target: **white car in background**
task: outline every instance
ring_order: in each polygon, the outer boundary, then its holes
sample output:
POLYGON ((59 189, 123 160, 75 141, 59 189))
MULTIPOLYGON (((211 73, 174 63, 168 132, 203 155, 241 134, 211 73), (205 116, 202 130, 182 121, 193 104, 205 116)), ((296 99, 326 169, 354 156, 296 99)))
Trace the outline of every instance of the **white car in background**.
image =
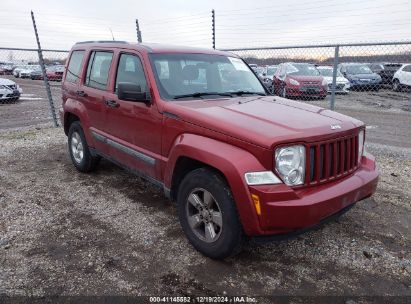
POLYGON ((14 82, 8 79, 2 78, 0 78, 0 102, 11 101, 17 101, 22 93, 22 89, 14 82))
POLYGON ((38 65, 28 65, 19 71, 19 77, 22 78, 30 78, 32 72, 40 69, 40 66, 38 65))
MULTIPOLYGON (((337 70, 336 87, 336 91, 334 92, 339 93, 346 94, 348 93, 350 88, 350 84, 349 80, 344 77, 339 70, 337 70)), ((328 93, 331 93, 332 89, 333 75, 333 67, 329 66, 317 66, 317 68, 320 73, 323 77, 327 83, 328 90, 328 93)))
POLYGON ((393 77, 393 90, 396 91, 400 91, 405 88, 411 88, 411 64, 403 64, 400 69, 396 71, 393 77))

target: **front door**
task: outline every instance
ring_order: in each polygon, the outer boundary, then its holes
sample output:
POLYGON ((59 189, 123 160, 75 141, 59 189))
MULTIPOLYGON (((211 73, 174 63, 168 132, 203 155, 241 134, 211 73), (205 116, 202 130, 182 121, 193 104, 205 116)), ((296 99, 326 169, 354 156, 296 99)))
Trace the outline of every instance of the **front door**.
POLYGON ((159 179, 160 166, 159 161, 161 153, 161 125, 162 115, 158 110, 155 102, 146 103, 142 102, 120 100, 117 95, 118 83, 123 82, 133 83, 139 85, 142 91, 150 95, 149 85, 146 75, 142 60, 138 53, 130 51, 131 52, 120 52, 116 58, 116 72, 114 76, 114 84, 110 93, 106 95, 106 131, 113 142, 109 142, 110 146, 110 155, 123 164, 146 176, 159 179))

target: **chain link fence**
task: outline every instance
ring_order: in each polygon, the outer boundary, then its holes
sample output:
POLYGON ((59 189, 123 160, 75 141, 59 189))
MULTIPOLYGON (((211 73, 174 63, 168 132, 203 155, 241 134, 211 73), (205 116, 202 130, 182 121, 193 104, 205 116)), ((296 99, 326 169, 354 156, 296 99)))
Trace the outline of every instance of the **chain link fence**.
MULTIPOLYGON (((406 111, 411 111, 411 42, 392 42, 388 43, 368 44, 301 46, 234 49, 226 49, 244 58, 253 68, 262 81, 274 95, 300 100, 340 111, 346 107, 370 106, 388 108, 396 108, 406 111)), ((46 72, 50 86, 51 100, 49 100, 43 74, 40 67, 38 49, 0 48, 0 129, 53 123, 53 111, 58 118, 57 112, 61 104, 61 81, 68 52, 64 50, 42 50, 46 72)))
POLYGON ((385 43, 376 43, 305 46, 230 49, 225 49, 240 56, 252 66, 258 76, 272 93, 279 96, 312 102, 324 100, 320 104, 324 106, 328 103, 331 109, 351 103, 375 103, 384 107, 391 107, 393 103, 400 108, 406 111, 410 111, 411 65, 411 42, 389 42, 385 43))
POLYGON ((47 77, 49 81, 52 100, 49 100, 47 93, 43 74, 39 62, 38 49, 0 48, 0 129, 47 124, 53 123, 53 114, 51 111, 50 103, 51 101, 55 112, 61 105, 61 82, 64 70, 64 66, 68 53, 67 51, 59 50, 43 50, 43 54, 47 77))

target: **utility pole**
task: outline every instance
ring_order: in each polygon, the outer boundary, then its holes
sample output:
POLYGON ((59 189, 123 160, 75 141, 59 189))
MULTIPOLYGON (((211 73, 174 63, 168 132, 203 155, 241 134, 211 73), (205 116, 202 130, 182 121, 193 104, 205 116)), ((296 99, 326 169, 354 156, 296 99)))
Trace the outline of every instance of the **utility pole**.
POLYGON ((214 50, 215 48, 215 12, 213 8, 211 12, 212 14, 212 46, 214 50))
POLYGON ((138 43, 142 43, 142 37, 139 25, 138 19, 136 19, 136 23, 137 39, 138 43))
POLYGON ((46 72, 45 64, 44 61, 40 42, 37 28, 33 11, 31 11, 31 16, 34 30, 37 43, 38 47, 38 52, 39 62, 41 67, 44 83, 45 86, 48 99, 51 113, 53 120, 54 126, 57 127, 59 126, 58 123, 55 110, 54 103, 53 101, 49 83, 46 72))

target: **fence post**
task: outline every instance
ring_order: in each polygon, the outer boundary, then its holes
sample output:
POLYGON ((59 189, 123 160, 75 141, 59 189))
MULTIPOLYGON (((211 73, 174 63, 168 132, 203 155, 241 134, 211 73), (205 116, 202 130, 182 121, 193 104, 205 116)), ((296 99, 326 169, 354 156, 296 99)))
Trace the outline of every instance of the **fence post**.
POLYGON ((54 126, 57 127, 59 126, 57 119, 53 100, 49 83, 46 72, 46 70, 42 53, 38 32, 36 25, 36 24, 33 11, 31 11, 31 16, 34 30, 38 47, 38 53, 39 61, 41 68, 45 86, 48 99, 50 107, 51 114, 53 119, 54 126))
POLYGON ((213 8, 212 11, 212 38, 212 46, 214 50, 215 48, 215 12, 213 8))
POLYGON ((142 37, 139 25, 138 19, 136 19, 136 23, 137 39, 138 43, 142 43, 142 37))
POLYGON ((338 45, 336 46, 335 47, 335 53, 333 67, 332 85, 331 92, 330 105, 330 109, 333 110, 335 109, 335 94, 336 86, 337 70, 339 58, 339 45, 338 45))

